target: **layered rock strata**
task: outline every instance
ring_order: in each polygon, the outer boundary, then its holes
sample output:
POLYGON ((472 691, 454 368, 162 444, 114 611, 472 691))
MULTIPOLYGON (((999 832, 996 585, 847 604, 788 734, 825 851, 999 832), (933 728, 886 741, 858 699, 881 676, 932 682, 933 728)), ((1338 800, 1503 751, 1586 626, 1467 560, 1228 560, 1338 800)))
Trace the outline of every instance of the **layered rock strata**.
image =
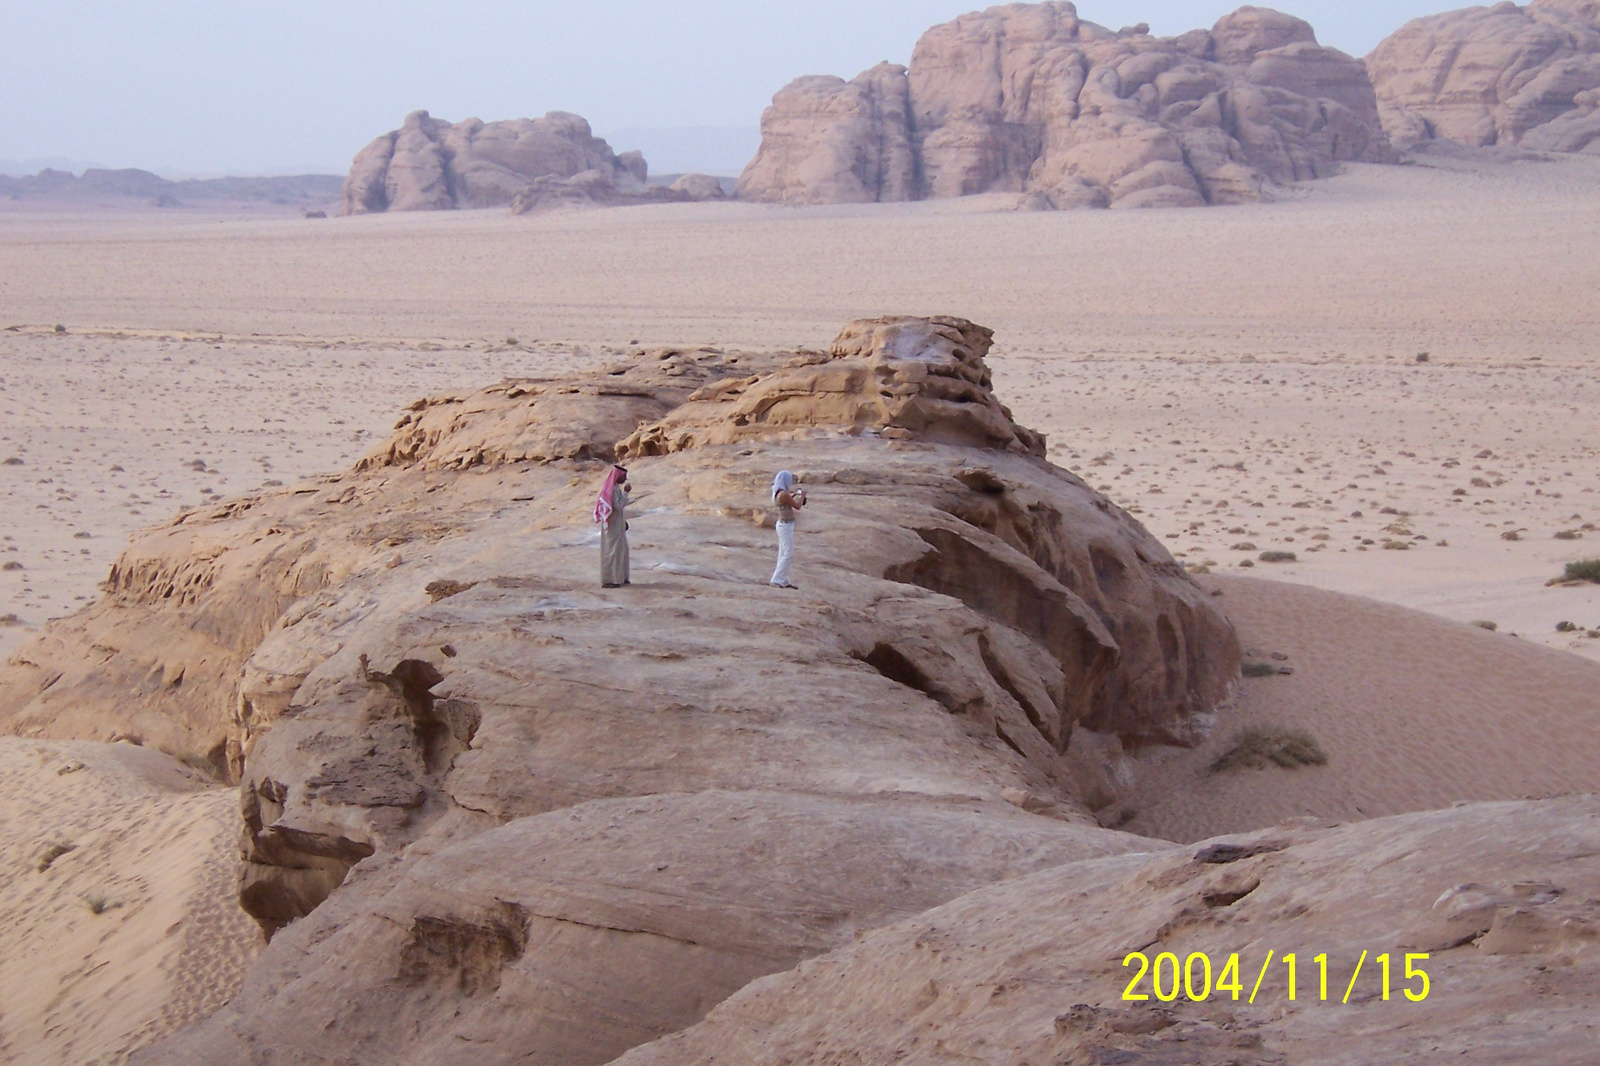
POLYGON ((742 197, 791 203, 884 202, 1001 191, 1024 193, 1028 207, 1191 206, 1258 201, 1275 185, 1328 176, 1344 161, 1386 162, 1391 151, 1380 124, 1374 92, 1360 61, 1318 44, 1309 23, 1268 9, 1245 7, 1204 29, 1173 38, 1153 38, 1143 25, 1115 32, 1079 19, 1071 2, 995 7, 928 30, 916 45, 909 68, 883 64, 846 83, 838 78, 802 77, 780 91, 762 119, 763 145, 739 181, 742 197))
POLYGON ((104 602, 33 640, 0 691, 0 718, 9 732, 134 731, 170 750, 209 751, 242 785, 241 901, 274 939, 237 998, 202 1028, 149 1051, 151 1062, 440 1062, 469 1045, 477 1061, 596 1063, 693 1022, 742 984, 979 886, 1079 858, 1166 846, 1101 829, 1094 814, 1118 816, 1106 766, 1123 743, 1192 741, 1238 675, 1239 649, 1230 624, 1150 534, 1080 480, 1041 459, 1042 440, 1012 420, 987 386, 988 331, 959 319, 880 319, 847 326, 828 353, 746 354, 662 349, 595 373, 515 382, 414 404, 388 441, 350 473, 191 513, 128 549, 104 602), (633 472, 633 585, 599 589, 591 503, 608 461, 620 454, 633 472), (770 482, 784 468, 810 487, 795 591, 771 588, 770 482))
POLYGON ((1524 7, 1508 2, 1453 11, 1413 20, 1380 44, 1366 60, 1377 92, 1383 124, 1396 145, 1407 149, 1437 140, 1476 147, 1505 146, 1540 151, 1600 154, 1600 4, 1593 0, 1536 0, 1524 7))

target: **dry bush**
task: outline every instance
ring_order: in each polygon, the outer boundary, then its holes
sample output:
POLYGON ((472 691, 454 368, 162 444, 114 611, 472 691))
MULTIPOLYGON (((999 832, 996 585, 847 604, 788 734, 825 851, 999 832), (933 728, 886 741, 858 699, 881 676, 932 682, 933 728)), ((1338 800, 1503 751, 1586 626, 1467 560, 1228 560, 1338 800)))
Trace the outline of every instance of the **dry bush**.
POLYGON ((1600 583, 1600 558, 1570 562, 1566 564, 1563 579, 1569 581, 1582 581, 1600 583))
POLYGON ((1304 765, 1322 765, 1327 763, 1328 757, 1314 737, 1305 730, 1272 726, 1252 726, 1240 731, 1234 738, 1231 746, 1210 765, 1210 773, 1217 773, 1234 768, 1264 768, 1271 764, 1286 768, 1294 768, 1304 765))

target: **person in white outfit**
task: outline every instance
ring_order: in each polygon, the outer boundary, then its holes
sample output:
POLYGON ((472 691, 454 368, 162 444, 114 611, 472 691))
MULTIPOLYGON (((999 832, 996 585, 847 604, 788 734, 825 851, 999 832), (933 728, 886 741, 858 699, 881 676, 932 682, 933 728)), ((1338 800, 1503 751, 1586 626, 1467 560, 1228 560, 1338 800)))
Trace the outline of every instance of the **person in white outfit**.
POLYGON ((771 586, 789 589, 797 588, 790 580, 790 570, 794 553, 794 533, 797 512, 805 506, 806 494, 804 489, 795 487, 795 476, 786 470, 778 473, 773 482, 771 495, 777 510, 776 530, 779 548, 777 564, 770 581, 771 586))

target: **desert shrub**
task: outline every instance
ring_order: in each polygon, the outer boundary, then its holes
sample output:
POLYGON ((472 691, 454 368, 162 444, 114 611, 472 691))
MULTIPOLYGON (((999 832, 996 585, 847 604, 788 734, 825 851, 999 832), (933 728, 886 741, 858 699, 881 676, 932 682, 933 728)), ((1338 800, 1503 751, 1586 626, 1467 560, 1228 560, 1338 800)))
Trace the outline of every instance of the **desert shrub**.
POLYGON ((1468 624, 1475 627, 1490 631, 1497 631, 1498 627, 1497 623, 1492 620, 1472 620, 1468 624))
POLYGON ((76 845, 69 843, 51 843, 42 848, 35 860, 35 871, 42 873, 48 870, 54 862, 62 856, 74 850, 76 845))
POLYGON ((433 603, 459 594, 475 587, 476 582, 465 582, 456 580, 440 579, 428 583, 424 590, 433 603))
POLYGON ((1280 672, 1278 667, 1272 663, 1260 662, 1247 662, 1242 667, 1243 677, 1257 678, 1276 675, 1280 672))
POLYGON ((1296 562, 1297 558, 1295 551, 1269 550, 1262 552, 1259 556, 1260 562, 1275 563, 1296 562))
POLYGON ((1314 737, 1305 730, 1271 726, 1253 726, 1242 730, 1234 737, 1228 749, 1211 764, 1210 772, 1217 773, 1234 768, 1264 768, 1270 764, 1286 768, 1294 768, 1304 765, 1322 765, 1327 763, 1328 757, 1314 737))
POLYGON ((1568 562, 1565 567, 1564 580, 1600 583, 1600 558, 1568 562))
POLYGON ((81 898, 92 914, 98 915, 103 913, 107 910, 123 906, 120 901, 113 900, 103 892, 92 892, 84 894, 81 898))

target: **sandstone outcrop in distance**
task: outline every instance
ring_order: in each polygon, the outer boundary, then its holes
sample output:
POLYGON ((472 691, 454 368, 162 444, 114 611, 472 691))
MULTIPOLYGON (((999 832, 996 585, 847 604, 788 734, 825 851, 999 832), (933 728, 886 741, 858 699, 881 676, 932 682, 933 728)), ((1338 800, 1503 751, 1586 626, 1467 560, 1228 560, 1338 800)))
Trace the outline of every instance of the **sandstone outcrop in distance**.
POLYGON ((1366 60, 1377 93, 1384 126, 1397 147, 1409 148, 1437 139, 1472 146, 1510 146, 1539 151, 1600 153, 1600 3, 1595 0, 1536 0, 1522 8, 1510 1, 1414 19, 1381 43, 1366 60))
POLYGON ((455 123, 431 117, 426 110, 408 114, 401 128, 377 138, 356 156, 343 188, 343 214, 505 206, 540 178, 569 179, 591 172, 614 185, 642 192, 648 177, 647 163, 638 151, 616 154, 604 139, 594 136, 586 119, 567 112, 550 112, 542 118, 484 122, 474 118, 455 123))
POLYGON ((908 68, 883 63, 852 80, 806 76, 781 89, 762 119, 763 145, 739 181, 741 197, 789 203, 886 202, 1007 191, 1023 193, 1025 206, 1037 208, 1192 206, 1259 201, 1275 185, 1331 175, 1342 161, 1386 162, 1392 153, 1380 123, 1373 88, 1360 61, 1319 44, 1309 23, 1268 9, 1243 7, 1212 27, 1173 38, 1153 38, 1142 24, 1116 32, 1079 19, 1072 3, 997 6, 932 28, 919 40, 908 68))

